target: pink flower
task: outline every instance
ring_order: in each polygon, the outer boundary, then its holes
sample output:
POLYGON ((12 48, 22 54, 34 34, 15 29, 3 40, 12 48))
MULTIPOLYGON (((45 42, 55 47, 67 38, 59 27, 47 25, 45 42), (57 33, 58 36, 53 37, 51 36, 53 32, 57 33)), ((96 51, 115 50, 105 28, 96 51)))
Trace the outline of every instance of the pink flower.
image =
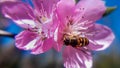
MULTIPOLYGON (((75 0, 62 0, 58 2, 57 6, 57 10, 58 17, 60 21, 59 26, 55 32, 57 35, 55 39, 57 42, 59 47, 57 48, 61 49, 62 45, 65 44, 67 44, 66 45, 63 52, 64 66, 67 68, 91 68, 92 66, 92 56, 91 51, 98 51, 106 49, 112 42, 114 38, 114 35, 110 29, 106 26, 105 26, 95 23, 97 20, 101 18, 106 9, 106 8, 103 1, 101 0, 80 0, 76 5, 75 0), (83 43, 80 44, 84 45, 82 46, 81 47, 79 43, 78 47, 75 45, 74 45, 76 42, 75 42, 69 39, 71 38, 74 38, 75 35, 75 38, 80 38, 80 37, 89 39, 89 43, 90 44, 86 45, 83 43), (68 37, 68 40, 66 40, 67 43, 63 42, 65 41, 64 37, 68 37), (74 44, 70 43, 73 42, 73 43, 74 44)), ((77 43, 78 44, 80 41, 77 41, 77 43)), ((75 39, 77 40, 79 39, 75 39)))
POLYGON ((34 8, 27 4, 22 2, 6 2, 6 3, 2 5, 2 11, 5 16, 11 19, 17 24, 23 28, 25 29, 25 30, 18 34, 15 38, 16 47, 26 50, 31 50, 31 53, 34 54, 38 54, 43 53, 47 51, 53 47, 58 51, 60 51, 63 45, 64 43, 65 45, 65 47, 63 52, 64 66, 67 68, 91 68, 92 66, 92 56, 91 51, 98 51, 106 49, 112 42, 114 38, 114 35, 110 29, 106 26, 94 23, 101 18, 106 9, 106 8, 103 1, 101 0, 80 0, 76 5, 75 0, 32 0, 34 5, 34 8), (80 39, 84 40, 85 38, 87 39, 89 43, 83 42, 82 43, 80 39), (75 40, 71 39, 74 38, 75 38, 75 40), (79 41, 79 46, 78 44, 79 41), (77 43, 76 41, 77 39, 77 43))
POLYGON ((20 26, 25 29, 25 30, 18 34, 15 38, 15 43, 16 47, 20 48, 21 49, 27 50, 31 50, 31 53, 34 54, 38 54, 43 53, 47 51, 52 47, 54 47, 55 43, 53 37, 54 39, 53 35, 55 30, 57 26, 57 18, 55 13, 54 12, 55 8, 55 4, 56 4, 58 0, 32 0, 34 5, 34 8, 32 8, 29 4, 21 2, 6 2, 6 3, 2 5, 2 11, 4 15, 8 18, 12 19, 14 22, 20 26))
POLYGON ((0 0, 0 2, 12 1, 14 1, 14 2, 19 0, 0 0))

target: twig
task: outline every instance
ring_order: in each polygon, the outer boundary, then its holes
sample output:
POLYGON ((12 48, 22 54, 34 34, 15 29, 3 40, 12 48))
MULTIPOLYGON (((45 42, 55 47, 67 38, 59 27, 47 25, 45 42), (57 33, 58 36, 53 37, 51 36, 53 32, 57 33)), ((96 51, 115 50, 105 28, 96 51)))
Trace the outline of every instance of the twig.
POLYGON ((12 34, 12 33, 6 31, 0 30, 0 36, 4 36, 14 38, 16 34, 12 34))

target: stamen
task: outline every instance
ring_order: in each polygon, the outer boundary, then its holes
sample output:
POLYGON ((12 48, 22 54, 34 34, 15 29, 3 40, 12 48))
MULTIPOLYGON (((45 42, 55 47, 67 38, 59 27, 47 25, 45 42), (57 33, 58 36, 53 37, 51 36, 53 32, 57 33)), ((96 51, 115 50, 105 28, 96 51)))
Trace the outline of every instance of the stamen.
POLYGON ((36 22, 40 23, 41 25, 42 23, 41 19, 40 21, 41 17, 41 16, 36 16, 36 22))
POLYGON ((85 14, 84 10, 85 12, 85 8, 81 8, 79 9, 83 12, 79 12, 82 14, 78 14, 78 15, 74 17, 75 23, 79 23, 79 21, 80 21, 84 18, 85 18, 84 14, 85 14))

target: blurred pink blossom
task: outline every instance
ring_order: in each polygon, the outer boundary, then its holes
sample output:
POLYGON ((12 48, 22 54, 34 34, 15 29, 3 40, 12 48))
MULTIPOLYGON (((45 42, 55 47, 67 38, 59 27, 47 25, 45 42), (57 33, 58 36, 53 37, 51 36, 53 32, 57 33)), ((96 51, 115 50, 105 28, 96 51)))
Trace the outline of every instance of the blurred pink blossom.
POLYGON ((15 38, 15 43, 16 47, 20 48, 21 49, 27 50, 31 50, 31 53, 34 54, 38 54, 43 53, 47 51, 53 47, 54 47, 55 43, 53 37, 54 37, 53 35, 55 30, 57 26, 57 22, 56 24, 57 18, 55 13, 54 15, 55 5, 56 4, 58 0, 33 0, 34 8, 32 8, 29 4, 21 2, 7 2, 2 5, 2 11, 5 17, 12 19, 14 22, 20 26, 25 29, 25 30, 19 33, 15 38))
POLYGON ((112 42, 114 38, 114 35, 112 31, 106 26, 95 23, 95 22, 101 18, 106 9, 104 2, 101 0, 80 0, 76 5, 75 0, 60 0, 57 5, 57 11, 58 17, 60 21, 59 26, 55 33, 57 35, 55 39, 57 41, 59 48, 60 49, 61 49, 64 43, 64 35, 70 36, 85 37, 89 40, 89 44, 86 46, 75 48, 77 47, 72 47, 72 45, 65 46, 63 53, 64 66, 67 68, 91 68, 92 66, 93 61, 92 60, 92 51, 98 51, 106 49, 112 42))
POLYGON ((0 0, 0 2, 12 1, 12 2, 19 1, 17 0, 0 0))

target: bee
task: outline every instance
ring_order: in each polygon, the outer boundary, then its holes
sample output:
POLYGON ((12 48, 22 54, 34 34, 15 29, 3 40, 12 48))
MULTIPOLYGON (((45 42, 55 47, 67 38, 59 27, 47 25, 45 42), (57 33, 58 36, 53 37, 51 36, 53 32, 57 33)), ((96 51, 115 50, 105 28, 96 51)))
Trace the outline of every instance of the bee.
POLYGON ((73 36, 64 36, 63 41, 66 46, 71 46, 76 48, 79 47, 87 46, 89 44, 89 40, 85 37, 73 36))

